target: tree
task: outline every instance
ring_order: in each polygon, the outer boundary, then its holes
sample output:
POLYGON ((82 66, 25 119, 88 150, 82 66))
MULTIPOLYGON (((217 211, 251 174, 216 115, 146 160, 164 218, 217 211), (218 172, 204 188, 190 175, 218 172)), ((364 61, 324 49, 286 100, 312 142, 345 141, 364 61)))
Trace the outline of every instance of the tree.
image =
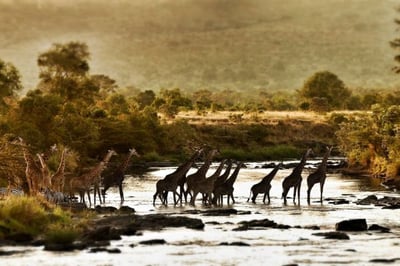
POLYGON ((17 92, 21 90, 22 86, 20 80, 20 76, 19 72, 15 67, 15 66, 10 63, 5 62, 0 59, 0 106, 2 107, 6 107, 6 103, 5 99, 11 97, 15 97, 17 92))
POLYGON ((154 91, 150 90, 146 90, 143 92, 138 93, 136 97, 135 96, 135 100, 139 106, 139 109, 142 110, 147 106, 149 106, 153 103, 156 98, 154 91))
MULTIPOLYGON (((93 97, 97 95, 104 82, 104 77, 94 76, 94 78, 89 76, 89 66, 88 62, 90 55, 88 47, 85 43, 75 42, 69 42, 65 44, 54 43, 49 50, 39 55, 37 62, 40 69, 39 77, 40 81, 39 88, 47 92, 59 95, 66 101, 76 100, 85 101, 93 101, 93 97)), ((107 78, 107 84, 109 85, 112 80, 107 78)))
POLYGON ((347 98, 351 95, 351 91, 346 87, 342 80, 341 80, 334 74, 328 71, 322 71, 316 73, 306 80, 302 88, 298 92, 300 96, 310 101, 314 98, 326 98, 327 103, 330 108, 344 108, 347 98))
MULTIPOLYGON (((396 50, 400 50, 400 38, 396 38, 396 39, 390 42, 391 47, 395 49, 396 50)), ((395 70, 395 73, 400 73, 400 66, 394 66, 393 69, 394 72, 395 70)), ((395 61, 400 64, 400 54, 399 54, 394 57, 394 59, 395 61)), ((400 19, 396 19, 395 22, 398 25, 400 25, 400 19)), ((399 29, 400 27, 400 26, 398 27, 399 29)), ((400 9, 399 10, 400 12, 400 9)))

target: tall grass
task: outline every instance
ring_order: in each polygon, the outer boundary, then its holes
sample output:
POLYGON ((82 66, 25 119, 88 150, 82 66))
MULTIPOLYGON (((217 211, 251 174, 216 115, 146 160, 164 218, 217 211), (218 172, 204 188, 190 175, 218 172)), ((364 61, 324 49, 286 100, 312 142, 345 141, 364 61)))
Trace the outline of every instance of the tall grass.
POLYGON ((32 239, 40 235, 45 236, 46 241, 49 241, 63 243, 75 241, 80 231, 78 226, 73 222, 71 213, 65 211, 58 207, 43 203, 40 197, 16 196, 10 196, 0 202, 0 239, 6 239, 11 236, 21 234, 30 235, 32 239))

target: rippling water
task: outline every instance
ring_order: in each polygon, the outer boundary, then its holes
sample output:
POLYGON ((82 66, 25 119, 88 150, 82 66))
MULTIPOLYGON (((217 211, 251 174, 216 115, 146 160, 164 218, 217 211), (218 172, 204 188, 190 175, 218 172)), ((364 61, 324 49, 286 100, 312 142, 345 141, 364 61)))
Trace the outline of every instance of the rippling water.
MULTIPOLYGON (((341 198, 349 200, 351 204, 334 205, 326 201, 319 203, 319 185, 313 187, 311 205, 306 204, 306 183, 307 169, 303 173, 303 184, 301 192, 301 206, 295 205, 288 199, 288 205, 284 206, 281 197, 282 190, 281 183, 283 178, 290 174, 291 169, 280 170, 271 183, 271 205, 262 205, 262 196, 257 197, 257 205, 247 201, 251 186, 272 170, 259 168, 259 164, 247 162, 247 168, 242 168, 236 181, 234 192, 236 203, 227 207, 234 208, 241 211, 250 211, 250 214, 242 215, 220 216, 186 215, 202 219, 206 224, 205 229, 201 231, 182 228, 167 229, 160 231, 146 231, 140 236, 123 237, 121 241, 112 241, 111 246, 119 248, 122 252, 118 254, 101 253, 91 253, 87 250, 65 253, 44 251, 42 247, 1 247, 0 250, 27 250, 26 252, 10 256, 1 256, 1 265, 182 265, 283 265, 287 264, 310 265, 374 265, 370 260, 377 259, 395 259, 400 243, 400 228, 398 218, 400 210, 390 210, 372 206, 356 206, 355 201, 372 194, 382 197, 399 195, 378 186, 376 181, 366 178, 357 178, 328 173, 324 191, 324 198, 341 198), (350 240, 329 240, 312 234, 318 232, 334 231, 336 223, 343 219, 366 218, 369 225, 374 223, 391 228, 391 233, 365 232, 349 232, 350 240), (291 226, 320 226, 321 230, 292 228, 287 230, 270 228, 261 230, 233 231, 238 222, 265 218, 291 226), (164 245, 142 245, 138 242, 151 239, 163 239, 168 243, 164 245), (240 241, 251 246, 222 246, 221 242, 237 242, 240 241)), ((167 208, 158 203, 155 208, 152 203, 156 181, 175 170, 174 167, 155 168, 143 177, 127 177, 125 187, 125 205, 135 208, 138 214, 161 213, 179 213, 184 210, 197 209, 207 209, 199 201, 195 207, 185 205, 176 207, 172 207, 172 194, 169 199, 170 204, 167 208)), ((107 205, 119 207, 119 195, 117 189, 111 188, 107 196, 107 205)), ((209 174, 213 172, 218 165, 212 165, 209 174)))

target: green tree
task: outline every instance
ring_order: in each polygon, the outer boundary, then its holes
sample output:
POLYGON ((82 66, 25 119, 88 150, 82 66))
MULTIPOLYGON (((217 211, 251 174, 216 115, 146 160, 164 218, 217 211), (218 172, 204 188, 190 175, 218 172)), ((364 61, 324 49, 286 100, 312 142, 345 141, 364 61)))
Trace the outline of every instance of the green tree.
MULTIPOLYGON (((61 96, 66 101, 70 101, 77 100, 87 102, 93 102, 94 97, 99 93, 100 88, 104 83, 104 79, 98 76, 90 77, 89 74, 89 64, 88 62, 90 55, 88 47, 85 43, 77 42, 69 42, 65 44, 54 43, 49 50, 39 55, 37 62, 40 70, 39 76, 40 80, 39 87, 41 90, 61 96)), ((107 80, 107 84, 109 85, 109 80, 107 80)))
POLYGON ((15 97, 18 91, 22 90, 22 86, 20 80, 20 76, 19 72, 15 67, 15 66, 10 63, 5 62, 0 59, 0 107, 4 108, 5 107, 7 106, 6 99, 15 97))
POLYGON ((324 71, 316 73, 306 80, 302 88, 298 91, 299 95, 307 100, 311 100, 316 97, 319 98, 325 98, 330 108, 344 108, 347 98, 351 95, 351 91, 346 87, 342 80, 341 80, 334 74, 328 71, 324 71))
MULTIPOLYGON (((400 38, 397 38, 390 42, 391 47, 395 49, 396 50, 400 50, 400 38)), ((400 54, 397 54, 394 58, 394 59, 396 62, 396 63, 400 64, 400 54)), ((394 66, 393 69, 394 72, 395 70, 395 73, 400 73, 400 66, 394 66)), ((400 27, 400 19, 396 19, 395 22, 398 26, 399 29, 400 27)))
POLYGON ((175 88, 177 89, 172 89, 170 90, 166 89, 162 89, 160 92, 160 96, 155 99, 154 104, 155 108, 156 108, 167 116, 169 117, 173 117, 178 113, 180 108, 191 108, 192 102, 188 98, 183 96, 179 88, 175 88))
POLYGON ((154 101, 156 99, 156 95, 153 90, 146 90, 143 92, 139 92, 135 98, 134 99, 137 103, 139 107, 140 110, 143 110, 146 106, 150 106, 154 101))

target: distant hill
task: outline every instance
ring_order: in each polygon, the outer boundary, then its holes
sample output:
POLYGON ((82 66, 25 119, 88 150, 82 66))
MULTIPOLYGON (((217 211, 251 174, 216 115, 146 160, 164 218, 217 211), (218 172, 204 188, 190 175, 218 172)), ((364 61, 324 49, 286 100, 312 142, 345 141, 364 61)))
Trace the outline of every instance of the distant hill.
POLYGON ((395 10, 397 2, 393 0, 183 0, 86 0, 63 1, 57 0, 0 0, 0 58, 15 64, 23 76, 23 83, 28 90, 36 85, 38 72, 36 61, 38 55, 49 48, 53 42, 82 41, 88 43, 91 53, 91 74, 105 74, 117 80, 120 86, 133 86, 141 89, 178 88, 191 90, 203 88, 251 90, 260 88, 293 90, 301 87, 305 79, 317 71, 328 70, 335 73, 350 87, 392 87, 400 85, 400 76, 392 73, 395 51, 389 47, 389 42, 400 35, 393 20, 400 15, 395 10))

